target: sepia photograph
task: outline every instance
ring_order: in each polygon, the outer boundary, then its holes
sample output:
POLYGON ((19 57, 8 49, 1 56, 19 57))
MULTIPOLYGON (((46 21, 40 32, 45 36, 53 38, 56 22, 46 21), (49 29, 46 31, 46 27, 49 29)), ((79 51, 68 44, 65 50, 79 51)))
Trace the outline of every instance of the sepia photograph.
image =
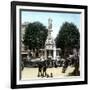
POLYGON ((12 45, 11 66, 11 87, 14 88, 19 88, 42 87, 53 86, 72 85, 83 84, 87 84, 87 6, 73 5, 56 4, 42 3, 22 2, 12 2, 11 5, 11 27, 12 45))

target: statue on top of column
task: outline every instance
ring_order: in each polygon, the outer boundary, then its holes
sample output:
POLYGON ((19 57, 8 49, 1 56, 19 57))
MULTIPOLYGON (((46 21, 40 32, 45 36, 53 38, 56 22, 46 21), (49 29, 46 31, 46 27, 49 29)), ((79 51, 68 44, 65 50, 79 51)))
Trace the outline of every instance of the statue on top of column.
POLYGON ((52 19, 50 17, 48 20, 48 29, 52 29, 52 19))

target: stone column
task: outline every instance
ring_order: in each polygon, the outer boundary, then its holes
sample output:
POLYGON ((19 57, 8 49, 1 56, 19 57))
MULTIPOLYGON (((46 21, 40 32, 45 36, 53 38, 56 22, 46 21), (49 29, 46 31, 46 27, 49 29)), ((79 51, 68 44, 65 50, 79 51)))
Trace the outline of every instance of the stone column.
POLYGON ((56 55, 56 48, 54 46, 53 55, 55 61, 56 55))
POLYGON ((51 54, 51 50, 49 50, 49 55, 48 55, 50 59, 50 62, 49 66, 52 67, 52 61, 51 60, 52 60, 51 56, 52 58, 51 54))

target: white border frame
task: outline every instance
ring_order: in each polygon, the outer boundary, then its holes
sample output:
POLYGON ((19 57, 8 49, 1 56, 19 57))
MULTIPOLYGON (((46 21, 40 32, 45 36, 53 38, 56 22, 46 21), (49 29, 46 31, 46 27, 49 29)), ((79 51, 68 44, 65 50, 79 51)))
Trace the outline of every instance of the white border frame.
POLYGON ((50 8, 46 7, 44 7, 40 8, 42 7, 38 7, 34 6, 36 7, 32 6, 20 6, 20 5, 16 7, 16 33, 17 31, 16 36, 16 52, 17 50, 16 54, 17 58, 16 56, 16 63, 17 61, 16 66, 17 67, 16 70, 17 75, 15 76, 17 76, 16 80, 16 84, 19 85, 26 84, 30 84, 45 83, 52 83, 55 82, 53 83, 58 82, 69 82, 80 81, 84 81, 84 51, 85 53, 84 48, 84 26, 85 28, 84 23, 84 9, 79 9, 65 8, 54 8, 48 7, 50 8), (39 10, 43 10, 58 11, 62 11, 66 12, 64 11, 69 12, 77 12, 81 13, 80 28, 80 76, 71 76, 67 78, 67 77, 55 79, 41 80, 43 79, 39 80, 40 79, 36 80, 20 80, 20 77, 19 79, 20 73, 19 74, 20 70, 20 64, 19 59, 20 55, 19 51, 20 53, 20 47, 19 49, 20 41, 19 43, 20 39, 20 20, 19 15, 20 17, 19 13, 20 15, 20 9, 26 9, 39 10))

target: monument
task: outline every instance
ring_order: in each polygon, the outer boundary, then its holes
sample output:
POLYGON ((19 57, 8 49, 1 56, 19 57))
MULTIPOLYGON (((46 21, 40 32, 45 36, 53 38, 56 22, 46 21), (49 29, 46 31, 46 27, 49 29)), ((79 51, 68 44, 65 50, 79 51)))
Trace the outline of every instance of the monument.
POLYGON ((60 54, 60 48, 56 48, 56 45, 54 39, 51 34, 52 30, 53 32, 52 27, 52 19, 49 18, 48 21, 48 34, 47 38, 45 42, 45 48, 40 50, 42 51, 45 58, 45 59, 50 58, 53 60, 57 60, 55 59, 60 56, 59 52, 60 54))

